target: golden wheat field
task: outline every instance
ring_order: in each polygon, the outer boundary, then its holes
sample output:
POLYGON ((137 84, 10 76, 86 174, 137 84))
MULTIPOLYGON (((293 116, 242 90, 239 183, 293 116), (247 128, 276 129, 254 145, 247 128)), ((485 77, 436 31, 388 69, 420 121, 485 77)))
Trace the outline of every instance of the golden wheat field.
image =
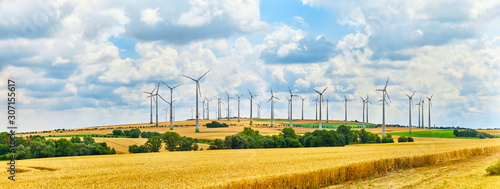
MULTIPOLYGON (((19 171, 16 183, 3 179, 0 184, 4 188, 160 188, 291 188, 296 186, 300 188, 313 188, 320 187, 408 168, 439 164, 454 160, 462 160, 482 155, 500 153, 500 139, 477 140, 473 139, 439 139, 423 141, 416 143, 372 144, 352 145, 344 147, 314 148, 268 149, 224 150, 180 152, 168 152, 137 154, 125 154, 21 160, 17 162, 19 171)), ((2 172, 2 176, 7 177, 8 172, 2 172)))

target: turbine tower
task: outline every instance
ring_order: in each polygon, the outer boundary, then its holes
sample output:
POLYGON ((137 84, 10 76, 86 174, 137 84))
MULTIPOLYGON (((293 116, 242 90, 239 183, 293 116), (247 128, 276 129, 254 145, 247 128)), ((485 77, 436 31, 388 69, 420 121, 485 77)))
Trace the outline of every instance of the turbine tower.
POLYGON ((241 98, 244 94, 241 95, 235 94, 238 98, 238 122, 240 122, 240 96, 241 98))
POLYGON ((369 106, 368 103, 374 105, 370 102, 368 94, 366 100, 367 101, 366 106, 366 122, 368 126, 369 122, 369 119, 368 121, 369 116, 367 115, 369 115, 368 110, 369 110, 369 106))
POLYGON ((419 129, 421 125, 421 116, 420 118, 421 106, 420 108, 421 104, 420 100, 418 101, 420 102, 414 105, 420 106, 418 108, 419 111, 418 116, 419 121, 418 126, 419 129))
POLYGON ((290 127, 293 127, 293 113, 292 115, 293 111, 293 103, 292 105, 293 100, 293 96, 297 96, 299 95, 294 95, 289 87, 288 87, 290 94, 290 98, 289 103, 290 107, 289 111, 290 127))
POLYGON ((306 97, 307 98, 302 98, 302 96, 300 96, 300 97, 302 101, 302 119, 301 117, 302 121, 304 118, 303 114, 304 116, 304 100, 308 98, 306 97))
POLYGON ((217 97, 218 103, 217 116, 219 121, 221 118, 221 97, 217 97))
POLYGON ((262 102, 257 103, 256 104, 258 107, 258 114, 257 116, 260 120, 261 116, 261 108, 262 102))
POLYGON ((424 126, 424 106, 425 98, 422 98, 421 101, 421 106, 422 118, 422 122, 421 127, 423 130, 424 126))
POLYGON ((315 107, 316 112, 316 116, 315 120, 318 121, 318 97, 314 100, 316 103, 316 109, 315 107))
POLYGON ((229 104, 229 100, 233 98, 232 97, 231 98, 227 92, 226 91, 227 97, 227 106, 228 104, 227 113, 227 118, 229 122, 230 120, 230 113, 229 104))
POLYGON ((202 120, 205 119, 205 105, 206 99, 205 101, 206 97, 202 99, 204 100, 200 103, 204 104, 202 106, 202 119, 201 117, 202 120))
POLYGON ((328 113, 329 115, 329 110, 328 106, 329 102, 329 97, 327 97, 327 99, 326 103, 327 101, 326 106, 327 104, 326 109, 326 123, 329 123, 329 117, 328 113))
POLYGON ((161 95, 159 95, 159 89, 160 83, 158 83, 156 90, 155 98, 156 104, 156 125, 158 128, 158 100, 159 102, 158 97, 160 97, 164 102, 168 102, 164 99, 163 99, 161 95))
POLYGON ((411 95, 405 94, 409 99, 409 134, 411 135, 412 124, 411 123, 411 109, 413 105, 412 100, 413 97, 416 91, 413 91, 415 92, 411 95))
POLYGON ((287 96, 286 98, 288 103, 287 106, 287 115, 288 115, 287 119, 290 119, 290 100, 287 96))
POLYGON ((210 111, 209 106, 209 102, 212 101, 213 101, 213 99, 209 99, 205 97, 205 98, 207 105, 207 115, 206 120, 209 120, 209 109, 210 111))
POLYGON ((250 95, 250 99, 249 97, 250 101, 250 125, 252 125, 253 121, 252 115, 253 111, 252 110, 253 104, 252 102, 254 98, 258 96, 259 95, 252 95, 252 94, 248 89, 248 91, 250 95))
POLYGON ((347 126, 347 103, 348 101, 352 101, 353 100, 348 100, 345 95, 344 93, 345 103, 345 126, 347 126))
POLYGON ((367 103, 367 99, 364 99, 364 98, 360 96, 361 99, 363 104, 363 128, 365 128, 365 104, 367 103))
POLYGON ((382 127, 382 136, 385 136, 385 106, 386 102, 388 106, 388 103, 386 101, 385 96, 386 98, 386 95, 390 102, 391 102, 390 98, 387 92, 387 90, 386 90, 389 79, 389 76, 388 78, 385 85, 383 89, 376 89, 376 91, 382 91, 383 93, 383 99, 381 100, 383 104, 383 110, 382 127))
POLYGON ((172 108, 173 104, 173 89, 174 89, 180 86, 181 84, 182 86, 182 83, 177 85, 173 87, 171 87, 162 81, 162 83, 168 87, 171 91, 170 100, 170 104, 169 102, 170 106, 170 130, 173 130, 173 123, 172 119, 173 115, 172 111, 173 107, 172 108))
POLYGON ((199 132, 199 124, 198 107, 198 93, 201 97, 201 90, 199 84, 199 80, 200 80, 211 70, 209 70, 202 75, 202 76, 197 79, 192 78, 188 76, 184 75, 183 76, 192 80, 195 82, 196 82, 196 104, 196 128, 195 132, 199 132))
POLYGON ((323 97, 322 96, 325 91, 328 87, 327 87, 321 92, 320 92, 316 90, 313 90, 318 93, 320 97, 319 100, 319 105, 320 103, 319 110, 319 127, 320 131, 322 129, 322 125, 321 112, 321 102, 323 101, 323 97))
POLYGON ((427 128, 431 129, 431 107, 432 103, 431 105, 431 100, 433 96, 433 95, 432 93, 430 97, 426 96, 427 100, 428 98, 429 106, 428 104, 429 109, 428 107, 429 111, 428 109, 429 113, 428 111, 429 117, 428 119, 429 127, 427 128))
POLYGON ((154 96, 153 94, 157 87, 156 85, 155 88, 150 92, 143 91, 145 92, 143 93, 149 94, 149 96, 145 98, 150 98, 150 124, 154 123, 153 122, 152 115, 152 106, 153 96, 154 96))
POLYGON ((274 99, 280 100, 278 99, 280 98, 275 97, 273 93, 272 89, 271 87, 271 92, 272 96, 271 97, 268 101, 268 102, 271 101, 271 125, 269 126, 273 127, 274 111, 274 99))
MULTIPOLYGON (((166 115, 165 119, 166 117, 166 122, 168 122, 168 108, 162 110, 165 110, 166 114, 164 115, 166 115)), ((167 101, 167 103, 168 103, 168 102, 167 101)))

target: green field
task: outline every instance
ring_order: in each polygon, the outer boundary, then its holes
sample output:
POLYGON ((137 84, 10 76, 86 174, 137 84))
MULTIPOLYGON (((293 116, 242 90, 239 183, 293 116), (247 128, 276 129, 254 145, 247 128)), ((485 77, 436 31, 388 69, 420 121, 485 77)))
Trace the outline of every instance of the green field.
MULTIPOLYGON (((90 136, 94 135, 94 137, 110 138, 114 138, 114 135, 110 135, 94 134, 87 134, 85 135, 64 135, 50 136, 51 137, 79 137, 90 136)), ((118 138, 128 138, 125 136, 118 136, 118 138)), ((48 137, 49 137, 49 136, 45 136, 48 137)))
MULTIPOLYGON (((295 126, 293 127, 298 127, 313 128, 317 128, 319 127, 319 123, 298 123, 293 125, 295 126)), ((327 123, 323 122, 322 124, 322 128, 326 128, 335 129, 339 126, 342 125, 344 125, 344 123, 327 123)), ((347 123, 347 126, 349 126, 352 128, 362 128, 364 124, 360 123, 347 123)), ((369 124, 365 125, 365 128, 374 128, 378 125, 374 124, 369 124)))
POLYGON ((410 136, 409 132, 403 132, 389 133, 392 135, 399 136, 403 136, 422 137, 443 138, 447 138, 464 139, 476 139, 479 137, 455 137, 453 133, 453 130, 431 130, 427 131, 414 131, 410 136))

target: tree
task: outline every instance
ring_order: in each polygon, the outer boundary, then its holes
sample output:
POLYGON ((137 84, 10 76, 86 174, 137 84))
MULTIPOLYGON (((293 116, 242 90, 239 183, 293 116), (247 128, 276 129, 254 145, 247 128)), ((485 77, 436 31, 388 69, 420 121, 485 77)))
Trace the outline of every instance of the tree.
POLYGON ((84 143, 88 145, 91 144, 95 143, 95 140, 90 136, 85 136, 84 139, 84 143))
POLYGON ((79 138, 81 137, 73 137, 69 140, 74 144, 78 143, 82 143, 81 139, 79 138))
POLYGON ((25 145, 21 144, 17 147, 16 148, 16 159, 20 160, 21 159, 28 159, 32 158, 31 153, 30 147, 28 146, 29 147, 25 147, 23 146, 25 145))
POLYGON ((114 130, 112 131, 113 135, 120 136, 124 135, 124 134, 122 130, 114 130))
POLYGON ((174 151, 177 146, 179 145, 180 139, 181 138, 179 134, 174 132, 166 132, 162 137, 163 140, 166 144, 165 149, 169 150, 170 151, 174 151))
POLYGON ((31 142, 30 146, 29 146, 31 151, 32 157, 36 158, 53 157, 55 154, 55 145, 53 141, 52 140, 48 140, 53 142, 44 142, 42 139, 38 138, 31 142), (53 143, 54 145, 54 146, 52 145, 53 143))
POLYGON ((295 132, 293 128, 289 127, 290 128, 285 128, 281 131, 280 136, 286 139, 287 138, 294 139, 298 139, 298 137, 295 132))
POLYGON ((210 148, 210 150, 219 149, 224 149, 225 147, 225 145, 224 140, 220 139, 216 139, 212 142, 210 142, 209 150, 210 148))
POLYGON ((158 152, 161 147, 162 143, 162 141, 160 137, 156 136, 153 137, 148 139, 148 140, 145 145, 146 145, 146 148, 147 146, 149 152, 158 152))
POLYGON ((140 138, 138 137, 142 134, 141 133, 139 129, 132 129, 130 132, 130 138, 140 138))
POLYGON ((60 157, 65 156, 73 156, 78 154, 74 151, 75 147, 74 144, 70 141, 64 138, 62 138, 56 141, 56 146, 55 153, 56 151, 56 156, 60 157))

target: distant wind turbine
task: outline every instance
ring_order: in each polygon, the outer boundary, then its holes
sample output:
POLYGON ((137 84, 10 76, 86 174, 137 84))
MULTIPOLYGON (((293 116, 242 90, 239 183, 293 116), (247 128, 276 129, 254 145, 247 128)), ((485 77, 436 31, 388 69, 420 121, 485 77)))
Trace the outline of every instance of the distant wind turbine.
POLYGON ((158 83, 156 90, 155 98, 156 104, 156 125, 158 128, 158 100, 159 102, 158 97, 160 97, 164 102, 168 102, 164 99, 163 99, 161 95, 159 95, 159 89, 160 83, 158 83))
POLYGON ((409 99, 409 133, 410 135, 412 131, 411 116, 411 110, 413 106, 412 99, 416 91, 413 91, 415 92, 411 95, 405 94, 409 99))
POLYGON ((257 103, 256 104, 258 107, 258 114, 257 116, 260 120, 261 116, 261 108, 262 102, 257 103))
POLYGON ((280 100, 278 99, 280 98, 275 97, 273 93, 272 88, 271 89, 271 95, 272 93, 270 100, 269 98, 268 102, 271 101, 271 127, 273 127, 274 113, 274 99, 280 100))
POLYGON ((415 104, 415 105, 419 106, 418 109, 419 110, 418 117, 419 121, 418 126, 419 129, 421 126, 421 119, 420 115, 421 109, 421 102, 419 99, 419 103, 415 104))
POLYGON ((188 76, 184 75, 183 76, 196 82, 196 104, 196 128, 195 132, 199 132, 199 126, 198 105, 198 93, 201 97, 201 90, 199 85, 199 81, 211 70, 209 70, 202 75, 202 76, 197 79, 192 78, 188 76))
POLYGON ((321 102, 323 102, 323 98, 322 96, 325 91, 328 87, 327 87, 321 92, 320 92, 316 90, 313 90, 318 93, 320 97, 319 100, 319 105, 320 103, 319 110, 319 127, 320 131, 322 129, 322 125, 321 112, 321 102))
POLYGON ((308 98, 306 97, 307 98, 302 98, 302 96, 300 96, 300 97, 302 101, 302 118, 301 118, 303 121, 304 117, 304 100, 308 98))
POLYGON ((428 122, 429 124, 428 129, 431 129, 431 109, 432 103, 431 105, 431 100, 433 96, 433 93, 429 98, 427 95, 426 99, 427 98, 429 103, 428 107, 429 106, 428 110, 429 108, 428 112, 429 110, 428 114, 429 114, 428 122))
POLYGON ((293 107, 293 98, 294 96, 298 96, 299 95, 294 95, 289 87, 288 87, 290 94, 289 106, 290 105, 289 111, 290 127, 293 127, 293 109, 292 111, 293 107))
POLYGON ((314 100, 316 103, 316 109, 315 107, 316 112, 316 116, 315 120, 318 121, 318 97, 314 100))
POLYGON ((161 82, 165 85, 170 89, 171 93, 170 98, 171 96, 170 100, 170 104, 169 102, 170 106, 170 130, 173 130, 173 120, 172 122, 173 118, 172 120, 173 115, 172 111, 173 107, 172 108, 173 104, 173 89, 174 89, 180 86, 181 84, 182 86, 182 83, 177 85, 173 87, 171 87, 165 83, 163 82, 161 82))
POLYGON ((382 136, 385 136, 385 106, 386 102, 388 106, 388 103, 386 101, 385 97, 387 96, 389 100, 390 101, 391 101, 386 89, 387 87, 388 82, 389 80, 389 76, 387 80, 387 81, 383 89, 376 89, 376 91, 382 91, 383 93, 383 99, 381 100, 383 104, 383 110, 382 127, 382 136))
POLYGON ((327 99, 326 103, 327 101, 326 106, 327 104, 326 109, 326 123, 329 123, 329 97, 327 97, 327 99))
POLYGON ((253 121, 252 115, 253 111, 252 110, 253 104, 252 102, 254 98, 258 96, 259 95, 252 95, 252 94, 248 89, 248 91, 250 95, 250 99, 249 97, 250 101, 250 125, 252 125, 253 121))
POLYGON ((153 96, 154 96, 153 94, 157 87, 156 85, 155 88, 150 92, 148 92, 144 91, 144 93, 151 95, 146 98, 150 98, 150 124, 154 123, 153 122, 152 115, 152 106, 153 96))
POLYGON ((421 127, 423 130, 424 126, 424 106, 425 98, 422 98, 421 101, 421 107, 422 111, 421 109, 422 115, 422 122, 421 127))
POLYGON ((345 126, 347 126, 347 103, 348 101, 352 101, 353 100, 348 100, 346 96, 345 95, 344 93, 345 103, 345 126))
POLYGON ((233 98, 232 97, 231 98, 227 92, 226 91, 227 97, 227 106, 228 104, 227 112, 227 116, 228 122, 230 119, 230 113, 229 104, 229 100, 233 98))
POLYGON ((235 94, 237 96, 238 100, 238 122, 240 122, 240 96, 241 98, 244 94, 241 95, 235 94))
POLYGON ((364 98, 360 96, 361 99, 363 104, 363 128, 365 128, 365 106, 367 102, 367 99, 364 99, 364 98))

